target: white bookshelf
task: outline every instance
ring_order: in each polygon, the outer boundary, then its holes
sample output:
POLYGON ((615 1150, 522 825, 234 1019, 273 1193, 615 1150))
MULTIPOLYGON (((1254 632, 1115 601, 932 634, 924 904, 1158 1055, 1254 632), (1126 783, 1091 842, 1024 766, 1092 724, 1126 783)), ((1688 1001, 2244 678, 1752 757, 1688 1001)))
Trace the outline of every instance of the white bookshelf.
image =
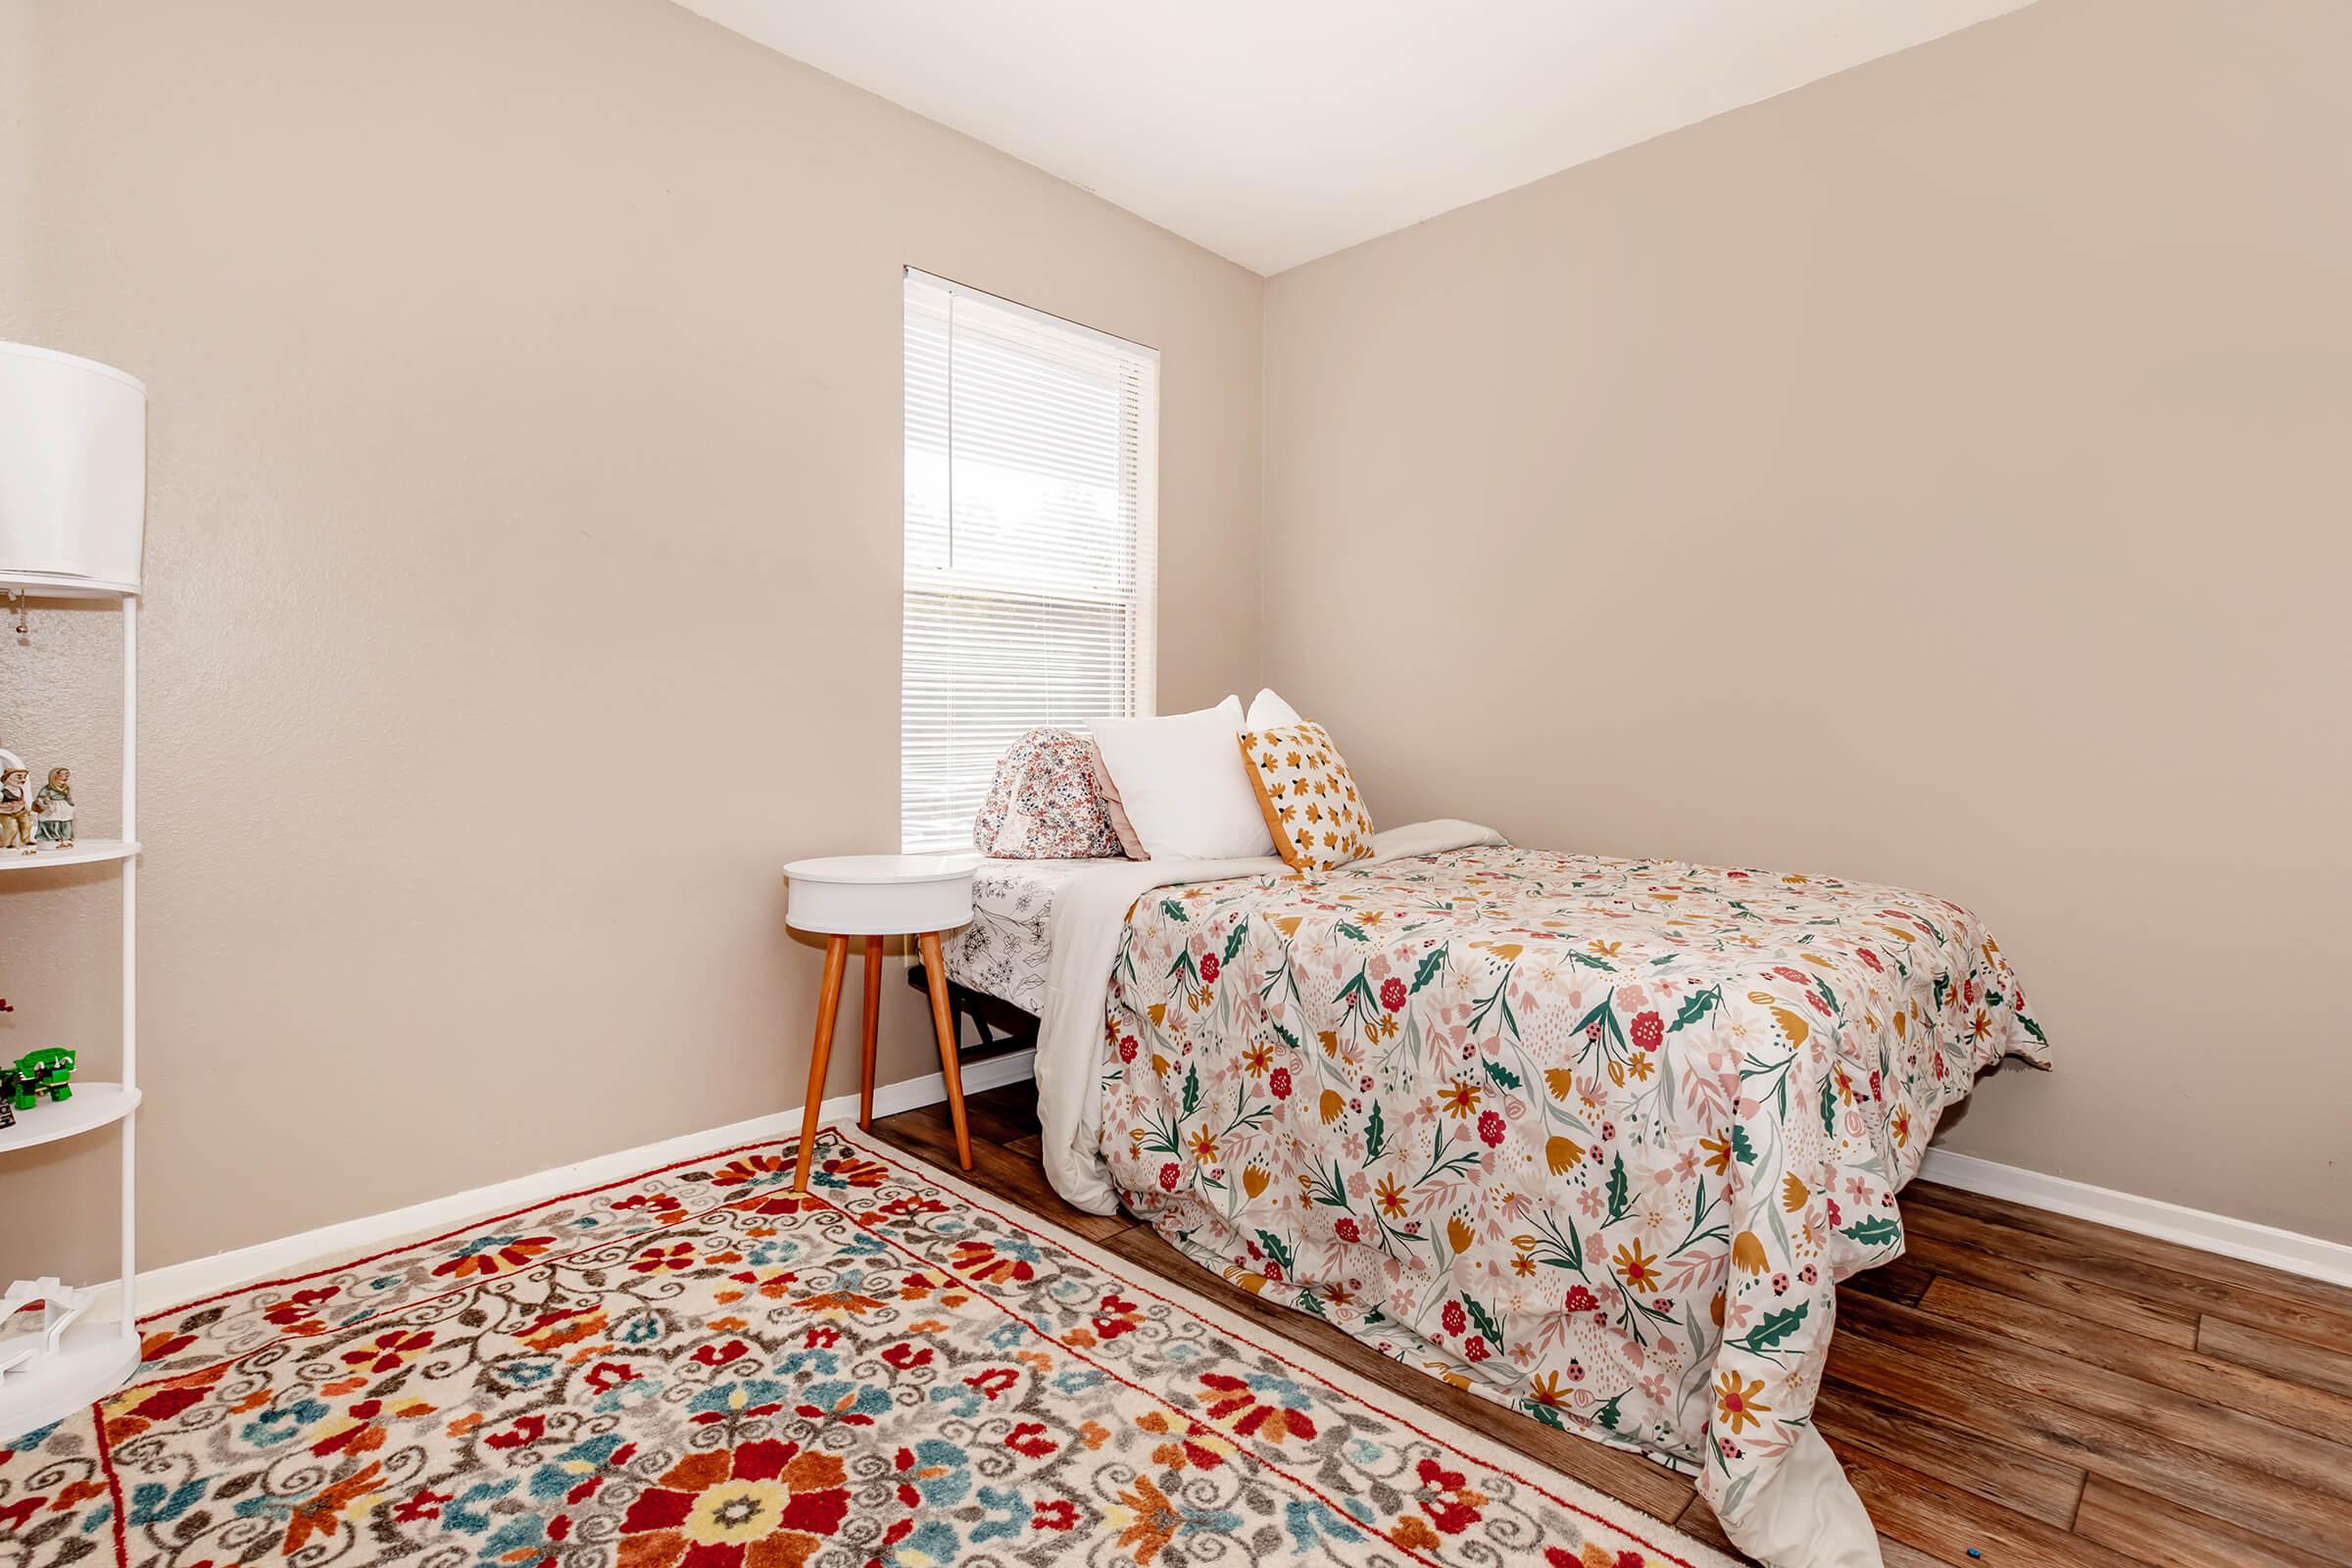
POLYGON ((29 1110, 18 1110, 15 1125, 0 1130, 0 1152, 36 1147, 104 1127, 130 1116, 142 1097, 135 1084, 75 1081, 71 1100, 61 1102, 44 1102, 29 1110))
MULTIPOLYGON (((113 602, 121 615, 122 695, 119 838, 78 838, 73 849, 0 850, 0 901, 39 900, 55 891, 55 879, 9 874, 79 865, 119 877, 121 886, 121 996, 120 1082, 75 1080, 70 1100, 41 1100, 0 1132, 0 1155, 114 1130, 120 1146, 120 1311, 112 1320, 79 1319, 65 1329, 59 1348, 0 1376, 0 1445, 85 1407, 123 1385, 141 1359, 136 1321, 136 1111, 142 1099, 138 1084, 136 956, 138 843, 136 798, 137 634, 145 497, 145 388, 137 379, 110 367, 28 345, 0 342, 0 590, 20 590, 27 599, 113 602)), ((31 1278, 44 1276, 46 1259, 33 1255, 7 1260, 31 1278)), ((82 1064, 104 1056, 89 1040, 68 1041, 82 1064)), ((11 1196, 40 1205, 40 1198, 12 1190, 11 1196)))
MULTIPOLYGON (((121 972, 122 1023, 120 1083, 74 1080, 73 1098, 17 1111, 15 1126, 0 1129, 0 1154, 120 1126, 121 1167, 120 1235, 121 1316, 118 1322, 79 1322, 67 1330, 60 1351, 0 1379, 0 1443, 72 1413, 122 1385, 139 1361, 135 1298, 135 1111, 140 1102, 136 1051, 136 879, 140 847, 136 838, 135 760, 137 595, 129 592, 109 592, 120 603, 122 636, 122 731, 120 790, 122 838, 78 840, 73 849, 24 853, 0 849, 0 900, 40 898, 47 883, 13 886, 12 872, 74 865, 112 865, 122 884, 121 972)), ((58 590, 44 585, 26 590, 53 597, 58 590)), ((0 587, 21 580, 0 570, 0 587)), ((26 1258, 37 1273, 40 1259, 26 1258)), ((76 1043, 77 1056, 90 1054, 76 1043)))
MULTIPOLYGON (((31 856, 0 854, 0 873, 46 869, 61 866, 124 859, 137 855, 142 847, 136 841, 118 839, 78 839, 72 849, 43 851, 31 856)), ((7 1147, 4 1134, 0 1132, 0 1148, 7 1147)))

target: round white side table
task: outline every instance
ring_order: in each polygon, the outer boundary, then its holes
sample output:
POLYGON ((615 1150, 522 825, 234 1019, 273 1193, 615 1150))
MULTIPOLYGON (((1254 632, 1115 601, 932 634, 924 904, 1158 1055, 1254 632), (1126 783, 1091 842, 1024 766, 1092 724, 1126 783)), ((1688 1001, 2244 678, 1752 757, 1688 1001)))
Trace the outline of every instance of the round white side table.
POLYGON ((960 1166, 969 1171, 972 1162, 957 1059, 956 1033, 949 1007, 939 934, 970 921, 975 855, 867 855, 802 859, 787 864, 789 924, 796 929, 828 935, 828 940, 793 1191, 805 1193, 820 1119, 820 1107, 851 935, 863 937, 863 997, 859 1126, 871 1125, 881 970, 885 936, 915 935, 925 963, 934 1027, 960 1166))

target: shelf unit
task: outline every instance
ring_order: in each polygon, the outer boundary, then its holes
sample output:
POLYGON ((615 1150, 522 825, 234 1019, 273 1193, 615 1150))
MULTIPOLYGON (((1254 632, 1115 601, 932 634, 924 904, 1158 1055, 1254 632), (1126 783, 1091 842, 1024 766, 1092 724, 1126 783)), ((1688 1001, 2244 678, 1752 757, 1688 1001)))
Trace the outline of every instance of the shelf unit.
POLYGON ((38 897, 42 886, 11 887, 7 873, 74 865, 118 866, 122 889, 121 975, 122 1039, 120 1083, 75 1081, 72 1099, 18 1111, 16 1125, 0 1130, 0 1154, 121 1125, 120 1314, 118 1321, 78 1321, 67 1329, 58 1351, 0 1379, 0 1445, 88 1405, 122 1386, 140 1362, 140 1343, 136 1327, 136 1203, 135 1112, 142 1097, 137 1084, 136 901, 138 855, 136 805, 137 590, 60 583, 44 573, 0 571, 0 589, 19 587, 29 597, 112 600, 119 605, 122 638, 122 729, 120 788, 122 838, 79 840, 71 851, 0 852, 0 898, 38 897))
POLYGON ((74 1082, 72 1099, 62 1102, 45 1102, 28 1110, 18 1110, 14 1126, 0 1129, 0 1152, 37 1147, 112 1124, 128 1116, 138 1104, 142 1095, 134 1084, 74 1082))
MULTIPOLYGON (((74 847, 66 850, 44 850, 32 855, 0 853, 0 872, 42 870, 62 866, 124 859, 136 856, 142 848, 136 841, 116 839, 78 839, 74 847)), ((0 1135, 0 1147, 5 1147, 4 1135, 0 1135)))

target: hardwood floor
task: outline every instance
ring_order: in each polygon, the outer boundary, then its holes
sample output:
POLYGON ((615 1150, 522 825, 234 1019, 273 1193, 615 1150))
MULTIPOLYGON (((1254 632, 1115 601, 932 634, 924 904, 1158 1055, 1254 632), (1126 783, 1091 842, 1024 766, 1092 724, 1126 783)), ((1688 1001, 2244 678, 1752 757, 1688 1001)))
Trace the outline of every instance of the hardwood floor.
MULTIPOLYGON (((1880 1528, 1887 1568, 2080 1565, 2083 1568, 2251 1568, 2352 1563, 2352 1292, 2115 1230, 1918 1182, 1903 1194, 1909 1255, 1847 1283, 1817 1418, 1880 1528)), ((1275 1331, 1632 1505, 1730 1549, 1690 1481, 1633 1456, 1521 1418, 1374 1353, 1317 1319, 1273 1307, 1189 1262, 1145 1226, 1072 1210, 1054 1194, 1038 1162, 1034 1089, 1024 1082, 968 1098, 976 1185, 1096 1242, 1138 1265, 1249 1313, 1275 1331)), ((881 1138, 952 1170, 955 1151, 944 1105, 878 1120, 881 1138)))

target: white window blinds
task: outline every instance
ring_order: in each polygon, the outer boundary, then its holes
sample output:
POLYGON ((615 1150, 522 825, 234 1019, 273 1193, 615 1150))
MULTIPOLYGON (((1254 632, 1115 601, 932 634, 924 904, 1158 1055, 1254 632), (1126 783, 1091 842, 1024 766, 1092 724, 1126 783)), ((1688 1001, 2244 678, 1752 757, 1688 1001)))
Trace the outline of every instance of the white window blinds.
POLYGON ((1001 754, 1026 729, 1044 723, 1083 728, 1092 717, 1151 714, 1154 701, 1157 352, 909 270, 905 289, 905 549, 901 791, 902 848, 911 851, 971 847, 971 824, 1001 754))

